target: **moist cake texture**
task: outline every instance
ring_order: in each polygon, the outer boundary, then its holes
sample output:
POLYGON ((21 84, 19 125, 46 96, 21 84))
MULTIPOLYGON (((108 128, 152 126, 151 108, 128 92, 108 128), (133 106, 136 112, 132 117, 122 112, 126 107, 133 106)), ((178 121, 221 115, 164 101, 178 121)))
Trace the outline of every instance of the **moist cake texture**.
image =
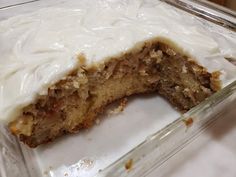
POLYGON ((101 113, 106 105, 117 99, 134 94, 157 91, 164 96, 174 105, 182 111, 188 110, 202 101, 220 88, 220 84, 217 73, 210 74, 203 68, 190 58, 181 54, 176 52, 165 44, 156 42, 145 42, 143 46, 137 49, 120 56, 116 58, 112 58, 101 66, 93 67, 82 67, 80 72, 76 70, 64 79, 60 81, 48 89, 48 95, 39 97, 34 104, 29 105, 23 109, 23 114, 10 124, 10 128, 12 132, 19 136, 22 141, 33 147, 52 140, 64 133, 73 133, 83 128, 87 128, 94 124, 97 114, 101 113))
POLYGON ((0 120, 8 126, 10 131, 31 147, 35 147, 41 144, 51 141, 65 133, 74 133, 81 129, 92 126, 98 114, 102 112, 108 104, 118 99, 135 94, 154 92, 158 92, 166 98, 181 111, 186 111, 195 106, 228 83, 236 72, 236 67, 224 59, 224 54, 218 40, 207 30, 197 23, 193 17, 184 14, 161 2, 152 0, 148 1, 99 1, 94 2, 90 1, 83 1, 77 2, 76 9, 73 5, 63 8, 56 7, 43 9, 29 14, 13 17, 0 23, 0 50, 2 54, 0 61, 1 65, 0 76, 0 120))

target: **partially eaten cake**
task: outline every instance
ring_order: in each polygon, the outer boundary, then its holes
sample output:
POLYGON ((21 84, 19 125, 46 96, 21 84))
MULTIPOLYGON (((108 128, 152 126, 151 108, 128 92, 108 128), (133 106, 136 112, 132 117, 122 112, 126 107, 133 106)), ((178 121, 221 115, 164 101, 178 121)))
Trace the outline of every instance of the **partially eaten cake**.
POLYGON ((1 53, 0 64, 0 119, 7 124, 11 132, 30 147, 34 147, 53 140, 57 137, 67 133, 74 133, 82 129, 91 127, 99 113, 102 113, 106 106, 115 100, 135 94, 157 92, 166 98, 177 108, 181 111, 186 111, 195 106, 220 89, 222 84, 221 73, 227 67, 236 68, 221 57, 223 65, 211 66, 211 61, 206 57, 220 53, 219 45, 209 34, 205 29, 192 23, 193 17, 187 17, 169 6, 156 0, 148 1, 138 0, 140 1, 97 1, 92 3, 88 1, 81 2, 81 6, 74 8, 47 8, 29 14, 13 17, 0 23, 0 49, 1 53))

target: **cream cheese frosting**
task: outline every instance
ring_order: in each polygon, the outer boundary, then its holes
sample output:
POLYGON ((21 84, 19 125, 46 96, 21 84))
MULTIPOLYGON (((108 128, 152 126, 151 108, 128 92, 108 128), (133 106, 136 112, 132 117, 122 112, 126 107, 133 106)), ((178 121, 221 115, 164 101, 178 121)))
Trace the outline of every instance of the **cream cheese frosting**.
POLYGON ((86 1, 81 1, 76 5, 67 6, 63 8, 57 6, 43 9, 27 14, 15 16, 0 22, 0 121, 4 123, 8 123, 13 120, 20 112, 22 108, 32 102, 38 94, 45 94, 48 87, 59 80, 66 75, 80 64, 76 57, 82 53, 86 58, 86 65, 90 65, 104 62, 106 58, 125 52, 132 48, 137 43, 156 37, 164 38, 171 41, 185 52, 192 56, 200 64, 206 67, 210 72, 215 71, 222 71, 222 84, 227 85, 232 78, 236 75, 236 67, 223 58, 226 56, 231 57, 236 57, 236 40, 235 36, 228 37, 217 33, 207 28, 196 18, 183 12, 179 11, 164 3, 156 0, 103 0, 93 1, 90 0, 86 1))

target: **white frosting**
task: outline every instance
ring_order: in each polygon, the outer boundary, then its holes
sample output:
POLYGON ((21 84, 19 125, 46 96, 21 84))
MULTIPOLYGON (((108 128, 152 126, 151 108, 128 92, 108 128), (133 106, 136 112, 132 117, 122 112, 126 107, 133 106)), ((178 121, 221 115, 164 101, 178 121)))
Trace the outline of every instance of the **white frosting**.
POLYGON ((186 52, 190 54, 201 64, 208 68, 209 71, 221 70, 224 74, 222 78, 224 84, 228 83, 232 76, 236 75, 236 67, 223 59, 223 56, 235 56, 236 47, 235 38, 228 38, 219 34, 215 34, 210 30, 206 29, 200 22, 193 17, 184 13, 180 12, 169 6, 157 0, 105 0, 91 1, 81 1, 75 6, 67 6, 63 8, 56 7, 43 9, 29 14, 16 16, 4 21, 0 22, 0 121, 7 123, 13 120, 22 108, 34 100, 37 94, 46 91, 49 86, 57 81, 78 65, 77 55, 82 53, 87 57, 87 65, 99 62, 103 62, 105 58, 119 54, 128 50, 133 47, 136 43, 155 37, 164 37, 172 41, 186 52), (227 44, 227 48, 223 44, 227 44))

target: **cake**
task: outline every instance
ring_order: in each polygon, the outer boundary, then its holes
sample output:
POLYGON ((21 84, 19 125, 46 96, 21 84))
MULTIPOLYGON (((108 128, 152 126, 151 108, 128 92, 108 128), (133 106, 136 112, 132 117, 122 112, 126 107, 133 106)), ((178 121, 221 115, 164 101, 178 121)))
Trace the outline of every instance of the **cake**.
POLYGON ((219 40, 193 17, 175 9, 165 3, 154 0, 146 1, 142 0, 132 1, 128 0, 120 1, 99 0, 97 1, 80 1, 76 6, 56 7, 43 8, 34 12, 16 16, 0 22, 0 49, 1 53, 0 64, 0 117, 1 123, 9 127, 9 131, 30 147, 36 147, 41 144, 47 143, 64 134, 77 132, 82 129, 91 127, 97 117, 106 107, 110 103, 121 98, 136 94, 157 92, 168 100, 174 107, 184 112, 192 108, 229 83, 236 72, 236 67, 223 57, 229 54, 222 52, 222 40, 226 41, 231 39, 223 38, 219 40))

